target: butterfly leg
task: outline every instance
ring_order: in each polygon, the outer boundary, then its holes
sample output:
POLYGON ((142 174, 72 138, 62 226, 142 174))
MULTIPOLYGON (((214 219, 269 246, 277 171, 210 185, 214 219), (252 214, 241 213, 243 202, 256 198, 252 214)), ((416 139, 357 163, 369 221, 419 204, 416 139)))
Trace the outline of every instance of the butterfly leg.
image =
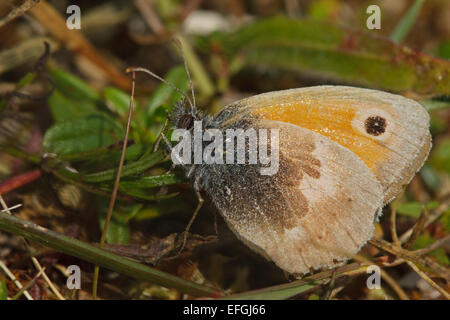
POLYGON ((204 200, 201 194, 199 183, 199 182, 198 178, 194 183, 194 188, 198 201, 197 207, 196 208, 184 232, 183 241, 180 249, 177 255, 181 253, 185 246, 187 241, 187 238, 189 230, 193 223, 198 213, 202 207, 204 202, 204 200))

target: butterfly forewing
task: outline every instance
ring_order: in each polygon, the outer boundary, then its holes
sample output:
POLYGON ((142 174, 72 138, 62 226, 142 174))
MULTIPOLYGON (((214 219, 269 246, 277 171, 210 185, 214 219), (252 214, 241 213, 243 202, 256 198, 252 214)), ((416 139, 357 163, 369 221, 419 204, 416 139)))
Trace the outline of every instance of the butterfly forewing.
POLYGON ((227 125, 243 117, 258 118, 290 123, 311 130, 329 138, 353 152, 372 170, 383 187, 384 195, 384 202, 387 203, 401 191, 423 164, 431 147, 431 138, 429 130, 429 115, 419 103, 401 96, 375 90, 341 86, 319 86, 313 87, 285 90, 257 95, 234 103, 223 110, 222 115, 227 115, 223 125, 227 125))

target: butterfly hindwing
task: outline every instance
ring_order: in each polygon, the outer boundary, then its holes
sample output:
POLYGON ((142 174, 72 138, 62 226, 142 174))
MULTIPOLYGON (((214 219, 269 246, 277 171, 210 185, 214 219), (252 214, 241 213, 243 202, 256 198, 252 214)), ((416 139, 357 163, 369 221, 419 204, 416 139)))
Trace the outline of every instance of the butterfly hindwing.
POLYGON ((237 236, 252 248, 274 261, 281 268, 292 273, 306 273, 313 269, 323 266, 332 266, 356 253, 359 249, 372 235, 376 219, 383 204, 383 194, 381 185, 368 167, 351 151, 326 137, 307 129, 294 125, 276 121, 247 119, 243 121, 250 128, 279 129, 279 171, 273 175, 261 175, 260 165, 239 165, 235 164, 207 165, 202 168, 203 188, 216 206, 227 223, 237 236))

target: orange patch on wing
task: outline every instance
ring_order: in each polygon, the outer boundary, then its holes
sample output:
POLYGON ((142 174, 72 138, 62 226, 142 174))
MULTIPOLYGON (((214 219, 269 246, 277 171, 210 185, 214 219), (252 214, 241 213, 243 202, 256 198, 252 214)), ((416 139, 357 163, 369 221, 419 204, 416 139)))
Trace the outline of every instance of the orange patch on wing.
POLYGON ((347 108, 337 107, 341 102, 330 102, 326 105, 319 105, 316 103, 307 103, 301 101, 280 105, 266 106, 254 109, 253 115, 260 118, 294 124, 321 134, 349 149, 359 157, 375 174, 379 164, 387 159, 388 155, 381 145, 375 140, 360 133, 352 126, 352 122, 357 110, 348 105, 347 108))

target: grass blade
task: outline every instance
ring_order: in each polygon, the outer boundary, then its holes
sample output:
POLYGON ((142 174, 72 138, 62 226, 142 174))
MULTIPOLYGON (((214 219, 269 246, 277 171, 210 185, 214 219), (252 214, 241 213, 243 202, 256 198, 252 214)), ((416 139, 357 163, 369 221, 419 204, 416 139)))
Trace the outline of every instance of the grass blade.
POLYGON ((196 296, 203 296, 220 295, 218 290, 193 283, 164 272, 133 261, 103 250, 94 246, 47 229, 30 222, 17 218, 6 213, 0 212, 0 229, 7 232, 22 236, 28 240, 35 241, 58 251, 98 265, 104 268, 115 271, 134 278, 150 281, 163 286, 173 288, 181 292, 196 296))
POLYGON ((390 37, 393 42, 400 43, 404 40, 411 29, 423 5, 426 0, 416 0, 415 2, 402 18, 396 26, 390 37))
POLYGON ((293 285, 289 284, 266 288, 242 293, 233 295, 228 297, 220 298, 227 300, 284 300, 290 298, 313 288, 323 283, 323 281, 316 281, 309 283, 304 283, 293 285))

